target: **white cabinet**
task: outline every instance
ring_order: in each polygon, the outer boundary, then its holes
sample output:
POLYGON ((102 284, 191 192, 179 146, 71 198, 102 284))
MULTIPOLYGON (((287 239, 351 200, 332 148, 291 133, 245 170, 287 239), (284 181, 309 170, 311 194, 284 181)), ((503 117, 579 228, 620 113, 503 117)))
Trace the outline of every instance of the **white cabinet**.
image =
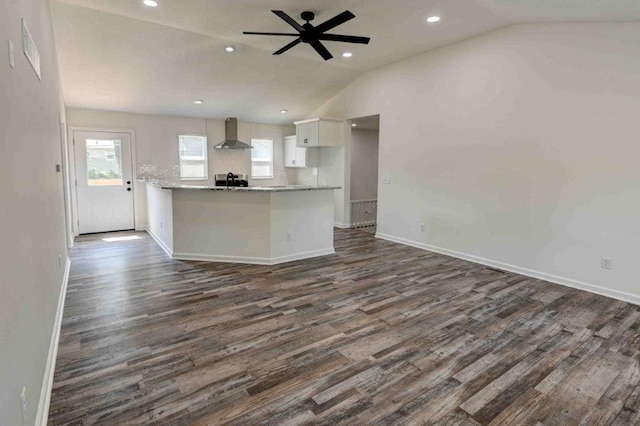
POLYGON ((343 139, 345 120, 326 118, 316 118, 295 122, 296 126, 297 144, 300 147, 338 146, 343 145, 343 139))
POLYGON ((314 150, 309 150, 305 148, 298 147, 296 141, 296 135, 291 136, 284 137, 284 166, 296 168, 315 167, 316 165, 317 152, 314 150))

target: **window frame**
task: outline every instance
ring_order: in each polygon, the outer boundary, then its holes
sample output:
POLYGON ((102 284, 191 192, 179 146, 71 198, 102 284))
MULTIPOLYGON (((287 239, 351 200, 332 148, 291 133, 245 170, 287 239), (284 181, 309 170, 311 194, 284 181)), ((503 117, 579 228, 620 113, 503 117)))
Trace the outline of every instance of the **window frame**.
POLYGON ((207 135, 199 134, 178 134, 178 156, 179 176, 180 180, 191 181, 208 180, 208 171, 209 167, 208 156, 208 140, 207 135), (204 139, 204 177, 183 177, 182 163, 182 159, 180 146, 182 137, 196 137, 204 139))
POLYGON ((87 165, 86 172, 86 185, 89 187, 103 187, 124 186, 123 165, 122 152, 122 139, 91 139, 87 138, 85 142, 85 147, 87 155, 86 164, 87 165), (119 183, 91 183, 93 182, 113 180, 119 180, 117 179, 112 179, 96 177, 92 178, 90 175, 91 170, 89 161, 93 159, 106 160, 115 160, 120 174, 119 183), (109 155, 106 151, 104 157, 94 157, 93 152, 90 148, 89 142, 92 142, 93 148, 100 148, 100 142, 110 142, 114 146, 106 148, 113 148, 114 154, 114 158, 109 158, 109 155), (120 157, 116 156, 116 151, 120 151, 120 157))
POLYGON ((251 179, 262 180, 270 180, 274 179, 275 168, 274 161, 274 139, 268 138, 252 138, 250 143, 253 148, 254 147, 254 142, 260 141, 261 142, 269 142, 271 146, 270 149, 270 157, 268 161, 264 160, 256 160, 256 162, 261 162, 270 164, 270 176, 254 176, 254 168, 253 149, 251 151, 251 163, 250 167, 251 179))

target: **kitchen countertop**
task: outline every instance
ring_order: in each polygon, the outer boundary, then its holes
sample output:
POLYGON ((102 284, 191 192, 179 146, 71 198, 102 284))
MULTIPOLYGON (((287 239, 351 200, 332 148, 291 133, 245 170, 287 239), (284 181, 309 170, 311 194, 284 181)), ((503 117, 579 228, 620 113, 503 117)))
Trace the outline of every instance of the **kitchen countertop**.
POLYGON ((325 190, 341 189, 341 187, 335 186, 314 186, 294 185, 272 186, 231 187, 203 185, 199 185, 183 184, 174 182, 155 179, 138 179, 138 181, 163 189, 188 190, 199 190, 222 191, 253 192, 279 192, 302 191, 325 190))

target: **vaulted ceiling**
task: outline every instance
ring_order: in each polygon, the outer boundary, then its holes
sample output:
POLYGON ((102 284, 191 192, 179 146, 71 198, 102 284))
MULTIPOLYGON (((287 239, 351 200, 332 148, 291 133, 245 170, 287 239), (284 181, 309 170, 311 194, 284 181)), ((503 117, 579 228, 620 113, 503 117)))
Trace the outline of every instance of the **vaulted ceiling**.
POLYGON ((158 0, 159 6, 155 8, 144 7, 141 0, 50 0, 65 103, 73 107, 198 117, 219 117, 236 116, 242 120, 272 123, 288 123, 306 116, 364 71, 515 23, 532 22, 595 22, 640 20, 640 0, 626 0, 304 0, 158 0), (288 25, 272 13, 272 9, 282 10, 297 19, 303 10, 316 12, 315 25, 345 10, 351 10, 357 17, 332 31, 331 33, 367 36, 372 38, 370 45, 360 45, 324 42, 335 58, 325 62, 308 45, 300 45, 280 56, 271 54, 292 40, 288 38, 243 35, 241 31, 291 32, 288 25), (426 18, 435 15, 443 17, 437 24, 426 24, 426 18), (231 54, 225 53, 224 48, 233 44, 237 50, 231 54), (353 57, 346 59, 341 56, 344 51, 353 52, 353 57), (195 99, 203 99, 203 105, 194 105, 195 99))

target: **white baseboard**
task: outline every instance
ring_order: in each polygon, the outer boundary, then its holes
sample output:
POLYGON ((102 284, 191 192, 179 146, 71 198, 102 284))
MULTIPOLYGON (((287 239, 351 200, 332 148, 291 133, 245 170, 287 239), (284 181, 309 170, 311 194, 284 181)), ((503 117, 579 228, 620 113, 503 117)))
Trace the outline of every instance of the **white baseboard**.
POLYGON ((167 254, 169 257, 173 257, 173 251, 166 245, 162 239, 161 239, 154 233, 149 229, 144 229, 167 254))
POLYGON ((192 253, 180 253, 174 252, 154 233, 149 229, 145 230, 167 254, 171 258, 178 260, 206 261, 211 262, 236 263, 241 263, 263 265, 272 265, 310 258, 334 254, 336 249, 332 248, 306 252, 272 258, 260 257, 226 256, 220 256, 192 253))
POLYGON ((633 294, 603 287, 588 283, 539 271, 533 270, 480 257, 418 242, 381 233, 376 233, 376 238, 378 238, 446 255, 468 261, 503 270, 530 277, 577 289, 616 299, 638 305, 640 305, 640 296, 633 294))
POLYGON ((346 229, 350 228, 350 224, 341 223, 337 222, 334 222, 334 227, 336 227, 342 229, 346 229))
POLYGON ((54 321, 46 365, 37 412, 35 426, 46 426, 48 419, 49 408, 58 348, 61 326, 63 315, 71 262, 69 258, 67 257, 63 279, 60 287, 60 291, 56 313, 54 321))
POLYGON ((271 264, 273 265, 305 259, 335 254, 335 250, 332 246, 332 248, 325 249, 306 252, 298 253, 291 255, 276 257, 271 259, 271 264))
POLYGON ((177 260, 205 261, 212 262, 237 263, 265 265, 274 265, 299 260, 322 256, 334 254, 335 250, 332 248, 306 252, 290 255, 271 258, 261 257, 226 256, 218 256, 187 253, 173 253, 173 258, 177 260))

